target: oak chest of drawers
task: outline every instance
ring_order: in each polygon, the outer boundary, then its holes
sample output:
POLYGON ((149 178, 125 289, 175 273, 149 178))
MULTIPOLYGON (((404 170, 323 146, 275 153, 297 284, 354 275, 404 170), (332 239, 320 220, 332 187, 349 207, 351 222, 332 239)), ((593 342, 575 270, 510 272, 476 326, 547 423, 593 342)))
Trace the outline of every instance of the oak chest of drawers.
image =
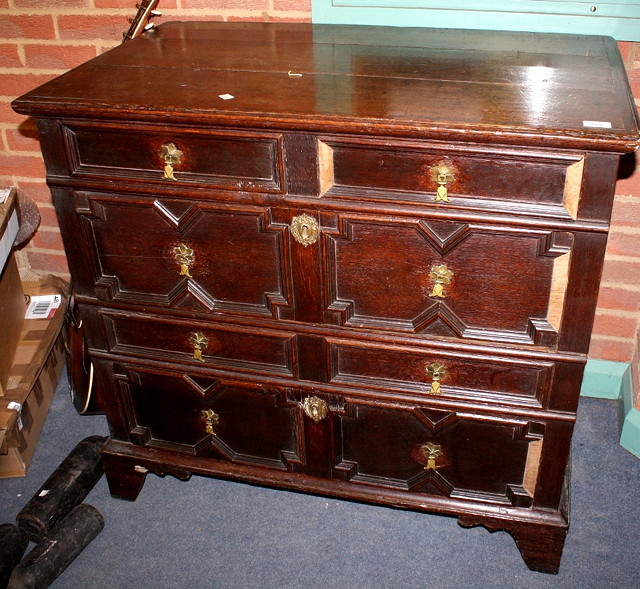
POLYGON ((106 411, 112 434, 102 454, 112 495, 134 500, 149 472, 186 478, 195 473, 457 516, 461 524, 508 530, 514 537, 529 568, 557 572, 566 532, 570 441, 595 308, 619 159, 639 145, 636 114, 614 40, 598 37, 280 24, 168 23, 81 66, 15 101, 14 109, 37 118, 48 176, 72 274, 77 312, 85 330, 95 401, 106 411))

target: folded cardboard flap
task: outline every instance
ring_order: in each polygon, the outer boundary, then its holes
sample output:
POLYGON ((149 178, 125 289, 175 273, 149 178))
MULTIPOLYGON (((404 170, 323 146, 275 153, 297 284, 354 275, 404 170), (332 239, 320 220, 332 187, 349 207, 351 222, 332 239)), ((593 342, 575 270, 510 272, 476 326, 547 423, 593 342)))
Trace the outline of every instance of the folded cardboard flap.
POLYGON ((18 426, 17 422, 21 412, 17 409, 10 409, 8 402, 5 407, 5 403, 0 410, 0 455, 7 454, 10 445, 16 445, 16 441, 11 437, 11 433, 17 431, 18 426))
POLYGON ((45 319, 28 319, 24 321, 13 366, 11 370, 5 396, 0 396, 0 477, 24 476, 34 451, 64 364, 65 351, 63 327, 68 293, 68 283, 57 277, 50 275, 39 280, 22 282, 25 295, 60 294, 64 301, 52 317, 45 319))

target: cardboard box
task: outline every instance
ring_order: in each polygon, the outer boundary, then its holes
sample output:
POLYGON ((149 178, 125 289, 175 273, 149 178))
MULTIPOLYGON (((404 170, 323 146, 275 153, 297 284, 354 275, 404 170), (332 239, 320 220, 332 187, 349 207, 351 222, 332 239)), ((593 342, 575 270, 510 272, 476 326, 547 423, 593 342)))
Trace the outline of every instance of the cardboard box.
POLYGON ((61 294, 64 302, 51 318, 43 319, 25 319, 5 396, 0 397, 0 478, 25 476, 36 446, 65 362, 65 350, 63 326, 69 284, 58 278, 50 276, 36 282, 23 282, 23 290, 27 295, 61 294))
POLYGON ((21 280, 15 257, 11 253, 0 278, 0 398, 5 395, 9 379, 9 375, 12 368, 24 321, 26 306, 21 280))
POLYGON ((1 273, 8 259, 18 232, 19 228, 16 193, 14 188, 4 189, 0 189, 0 273, 1 273))
POLYGON ((18 269, 15 258, 11 251, 19 227, 15 189, 0 189, 0 396, 4 395, 18 342, 25 311, 25 304, 18 269))

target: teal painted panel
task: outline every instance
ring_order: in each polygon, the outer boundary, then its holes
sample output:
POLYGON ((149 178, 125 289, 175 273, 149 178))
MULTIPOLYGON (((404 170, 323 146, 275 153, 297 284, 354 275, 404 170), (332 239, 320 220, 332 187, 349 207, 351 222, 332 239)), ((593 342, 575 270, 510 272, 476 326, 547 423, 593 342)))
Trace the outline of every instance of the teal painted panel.
POLYGON ((640 459, 640 411, 633 409, 628 413, 627 413, 623 422, 620 440, 620 445, 640 459))
POLYGON ((353 24, 499 30, 608 35, 620 40, 640 41, 640 2, 636 0, 613 0, 602 5, 596 1, 586 2, 575 1, 569 2, 542 0, 512 0, 508 3, 491 0, 458 0, 454 8, 444 0, 399 0, 395 2, 388 0, 312 0, 312 21, 318 23, 353 24))
POLYGON ((594 359, 589 359, 586 364, 581 391, 581 396, 611 399, 618 399, 620 398, 625 380, 630 368, 628 363, 605 361, 594 359))
POLYGON ((640 459, 640 411, 634 407, 634 395, 632 379, 629 371, 622 384, 621 398, 622 406, 620 425, 620 445, 640 459))

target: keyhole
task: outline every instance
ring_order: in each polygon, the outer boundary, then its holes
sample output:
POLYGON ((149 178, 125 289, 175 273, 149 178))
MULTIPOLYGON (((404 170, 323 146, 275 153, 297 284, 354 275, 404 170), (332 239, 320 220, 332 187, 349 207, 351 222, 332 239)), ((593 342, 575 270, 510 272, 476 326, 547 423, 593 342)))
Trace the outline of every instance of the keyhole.
POLYGON ((303 224, 301 227, 301 234, 303 238, 304 239, 308 239, 310 236, 310 229, 308 225, 307 224, 303 224))

